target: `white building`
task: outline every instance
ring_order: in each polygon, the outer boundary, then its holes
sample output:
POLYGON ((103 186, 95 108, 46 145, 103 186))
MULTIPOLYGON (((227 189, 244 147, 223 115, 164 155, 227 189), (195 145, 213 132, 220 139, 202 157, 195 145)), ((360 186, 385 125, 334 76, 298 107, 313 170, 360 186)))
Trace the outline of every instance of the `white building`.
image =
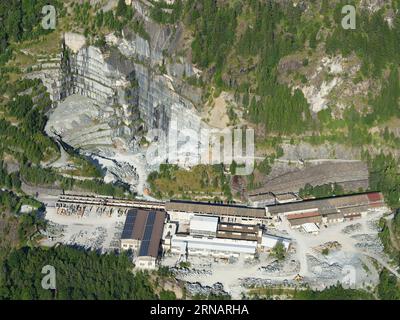
POLYGON ((156 267, 156 258, 151 256, 140 256, 136 258, 135 262, 135 266, 138 268, 148 270, 154 270, 156 267))
POLYGON ((268 251, 275 247, 278 243, 282 243, 285 248, 286 251, 288 251, 291 243, 290 239, 270 234, 263 234, 261 240, 261 248, 266 251, 268 251))
POLYGON ((164 226, 164 228, 162 238, 163 249, 165 250, 169 250, 171 246, 171 241, 172 237, 176 234, 177 230, 177 226, 178 227, 176 223, 167 222, 164 226))
POLYGON ((302 225, 302 229, 307 233, 313 234, 316 235, 319 233, 319 227, 314 223, 306 223, 302 225))
POLYGON ((165 209, 168 214, 171 221, 175 221, 181 224, 188 224, 191 218, 195 215, 202 215, 219 217, 219 222, 244 224, 249 225, 264 224, 270 222, 271 217, 266 215, 266 208, 259 208, 236 205, 216 204, 175 200, 171 200, 165 204, 165 209))
POLYGON ((210 256, 218 258, 226 258, 242 256, 246 258, 254 258, 257 248, 257 241, 238 240, 217 238, 201 237, 197 237, 181 235, 174 235, 171 240, 171 253, 206 256, 210 256))
POLYGON ((208 216, 194 215, 190 221, 189 231, 191 235, 195 235, 210 236, 215 237, 217 233, 218 223, 219 220, 218 217, 208 216))

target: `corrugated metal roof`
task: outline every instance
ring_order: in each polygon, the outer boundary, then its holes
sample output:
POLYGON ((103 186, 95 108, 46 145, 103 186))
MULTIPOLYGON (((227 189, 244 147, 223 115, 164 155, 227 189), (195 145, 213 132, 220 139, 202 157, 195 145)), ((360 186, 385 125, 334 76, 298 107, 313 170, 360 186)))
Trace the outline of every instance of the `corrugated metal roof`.
POLYGON ((318 211, 314 211, 314 212, 303 213, 299 214, 292 214, 287 216, 288 221, 289 220, 292 220, 306 218, 320 216, 320 213, 318 211))
POLYGON ((314 223, 306 223, 302 225, 302 228, 308 233, 320 232, 319 231, 319 230, 318 226, 314 223))
POLYGON ((222 251, 229 252, 238 253, 255 254, 257 246, 257 241, 251 241, 239 240, 216 238, 204 238, 206 237, 199 238, 190 236, 176 235, 171 239, 171 243, 173 247, 185 248, 185 243, 189 250, 192 249, 208 250, 213 251, 222 251))
POLYGON ((370 202, 378 202, 382 200, 382 194, 377 192, 373 193, 368 194, 368 198, 370 202))
POLYGON ((241 232, 244 233, 251 233, 258 234, 259 229, 258 225, 248 225, 229 223, 220 223, 218 226, 218 230, 223 231, 241 232))
POLYGON ((140 209, 129 209, 125 222, 124 229, 121 239, 132 239, 141 241, 141 246, 139 249, 139 256, 148 256, 157 257, 166 215, 164 211, 153 211, 155 210, 148 211, 140 209))
POLYGON ((290 239, 269 234, 263 234, 262 238, 261 243, 262 246, 270 248, 274 248, 275 247, 277 243, 282 243, 287 251, 289 247, 291 242, 290 239))
POLYGON ((318 215, 318 216, 307 217, 298 219, 295 219, 289 220, 290 225, 293 226, 297 226, 301 225, 305 223, 321 223, 322 221, 322 216, 318 215))
POLYGON ((216 233, 218 224, 219 218, 215 216, 203 216, 195 215, 190 221, 190 230, 196 230, 201 231, 212 232, 216 233))
POLYGON ((329 210, 340 209, 350 207, 357 207, 371 204, 368 196, 372 193, 364 193, 366 194, 361 194, 341 196, 334 197, 322 199, 311 200, 307 200, 300 202, 296 202, 284 204, 268 206, 268 211, 273 215, 277 215, 281 213, 286 213, 304 210, 309 210, 317 207, 319 211, 325 210, 329 210))
POLYGON ((218 231, 217 234, 217 238, 235 239, 242 240, 254 240, 258 241, 257 235, 254 233, 232 232, 234 231, 218 231))
POLYGON ((176 200, 172 200, 166 203, 166 211, 176 211, 215 215, 220 215, 239 216, 257 218, 265 218, 266 216, 265 209, 261 208, 255 208, 242 206, 215 204, 196 202, 180 201, 176 200))

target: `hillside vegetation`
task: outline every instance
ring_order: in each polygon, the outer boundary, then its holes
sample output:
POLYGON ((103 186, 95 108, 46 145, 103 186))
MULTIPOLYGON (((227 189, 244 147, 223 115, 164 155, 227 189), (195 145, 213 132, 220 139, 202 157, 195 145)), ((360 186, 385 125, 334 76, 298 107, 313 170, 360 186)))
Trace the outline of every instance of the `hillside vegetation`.
POLYGON ((140 272, 132 273, 132 265, 128 257, 124 255, 117 256, 113 254, 100 255, 95 252, 87 252, 77 249, 66 247, 60 247, 47 250, 39 248, 31 248, 25 247, 10 253, 1 266, 3 271, 0 277, 0 299, 58 299, 62 300, 69 299, 102 300, 137 299, 156 299, 157 297, 147 275, 140 272), (40 284, 44 275, 41 272, 44 265, 52 265, 56 271, 56 291, 44 290, 40 284))

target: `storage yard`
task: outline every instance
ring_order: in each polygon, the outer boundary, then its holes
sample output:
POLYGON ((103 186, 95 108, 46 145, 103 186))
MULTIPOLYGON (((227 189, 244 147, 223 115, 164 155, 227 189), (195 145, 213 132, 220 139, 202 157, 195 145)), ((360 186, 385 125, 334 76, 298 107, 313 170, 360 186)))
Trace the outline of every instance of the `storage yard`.
POLYGON ((125 216, 114 212, 111 216, 98 213, 94 210, 88 214, 82 217, 77 215, 64 215, 58 214, 56 207, 47 207, 46 212, 46 218, 49 222, 46 234, 47 238, 41 243, 46 246, 51 246, 57 243, 61 243, 80 246, 87 249, 99 250, 105 252, 116 250, 120 248, 120 240, 125 219, 125 216))
POLYGON ((321 289, 338 281, 359 287, 377 284, 379 265, 390 266, 378 237, 377 223, 384 214, 389 212, 380 193, 364 194, 296 202, 269 206, 265 208, 253 208, 244 206, 189 202, 185 201, 154 202, 68 195, 60 195, 54 205, 46 208, 46 219, 50 221, 45 245, 53 245, 58 242, 103 251, 133 248, 135 257, 141 257, 142 243, 151 243, 152 252, 143 256, 142 264, 154 269, 160 264, 172 268, 177 278, 191 283, 191 288, 222 288, 237 299, 247 288, 268 285, 302 286, 306 283, 315 288, 321 289), (284 260, 280 261, 269 253, 278 243, 282 243, 286 252, 284 260), (138 212, 135 220, 132 212, 138 212), (156 249, 159 242, 158 254, 156 249))
MULTIPOLYGON (((361 287, 375 286, 379 280, 376 265, 389 265, 388 259, 383 252, 383 248, 378 236, 376 225, 385 211, 378 211, 360 219, 355 222, 349 221, 331 226, 321 231, 317 236, 293 229, 287 224, 282 224, 278 231, 294 240, 291 249, 283 262, 279 261, 265 253, 259 255, 258 259, 252 260, 241 259, 232 261, 213 259, 202 257, 189 257, 190 268, 178 268, 174 269, 177 278, 193 283, 199 283, 204 286, 211 286, 216 283, 221 283, 225 291, 231 294, 233 298, 240 298, 241 293, 252 287, 273 286, 282 286, 292 287, 307 284, 316 289, 322 289, 327 286, 342 282, 344 286, 361 287), (321 252, 321 248, 331 248, 326 256, 321 252), (340 247, 332 246, 336 241, 340 247)), ((168 255, 161 264, 173 267, 180 266, 175 255, 168 255)))

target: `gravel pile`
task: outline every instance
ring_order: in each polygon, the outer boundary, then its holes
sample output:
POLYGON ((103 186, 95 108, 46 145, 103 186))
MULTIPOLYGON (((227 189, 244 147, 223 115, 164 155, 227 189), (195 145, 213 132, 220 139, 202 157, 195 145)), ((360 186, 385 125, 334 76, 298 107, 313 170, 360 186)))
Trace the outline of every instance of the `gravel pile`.
POLYGON ((283 285, 284 286, 292 286, 300 284, 290 279, 284 279, 283 281, 271 279, 264 279, 260 278, 246 277, 248 278, 239 279, 240 283, 241 286, 245 288, 253 288, 271 286, 283 285))
POLYGON ((260 266, 259 270, 269 275, 274 276, 283 276, 287 274, 293 274, 299 271, 300 269, 300 265, 299 261, 292 259, 290 260, 286 260, 281 262, 277 260, 273 261, 273 262, 266 266, 260 266))
POLYGON ((367 251, 373 254, 380 255, 381 255, 384 249, 383 245, 379 238, 375 235, 367 234, 363 234, 359 235, 351 236, 358 241, 355 245, 355 247, 366 250, 367 251))
POLYGON ((204 286, 199 283, 198 282, 194 283, 187 282, 186 285, 187 292, 191 295, 202 295, 207 296, 211 294, 218 295, 228 295, 228 294, 224 289, 223 285, 219 282, 214 284, 211 286, 204 286))
POLYGON ((376 232, 380 232, 381 230, 380 226, 379 225, 379 220, 381 219, 373 219, 375 220, 371 220, 367 222, 368 228, 376 232))
POLYGON ((179 268, 174 267, 170 269, 175 275, 181 277, 200 276, 212 275, 212 271, 211 270, 203 269, 197 269, 179 268))
POLYGON ((339 279, 342 275, 342 267, 340 264, 336 263, 330 264, 324 261, 321 261, 313 256, 309 255, 307 255, 307 261, 309 269, 318 279, 327 280, 332 280, 339 279))
POLYGON ((344 228, 343 228, 341 232, 345 234, 352 234, 361 231, 362 227, 363 226, 359 223, 357 223, 355 224, 349 225, 344 228))
POLYGON ((85 248, 86 249, 95 249, 95 250, 103 248, 103 244, 107 235, 107 230, 103 227, 97 227, 94 231, 89 233, 88 231, 84 230, 82 230, 77 233, 72 235, 68 241, 67 244, 72 245, 79 245, 85 248))
POLYGON ((53 238, 60 238, 62 237, 66 227, 68 226, 59 224, 49 221, 48 223, 45 231, 42 231, 42 234, 48 237, 53 238))

